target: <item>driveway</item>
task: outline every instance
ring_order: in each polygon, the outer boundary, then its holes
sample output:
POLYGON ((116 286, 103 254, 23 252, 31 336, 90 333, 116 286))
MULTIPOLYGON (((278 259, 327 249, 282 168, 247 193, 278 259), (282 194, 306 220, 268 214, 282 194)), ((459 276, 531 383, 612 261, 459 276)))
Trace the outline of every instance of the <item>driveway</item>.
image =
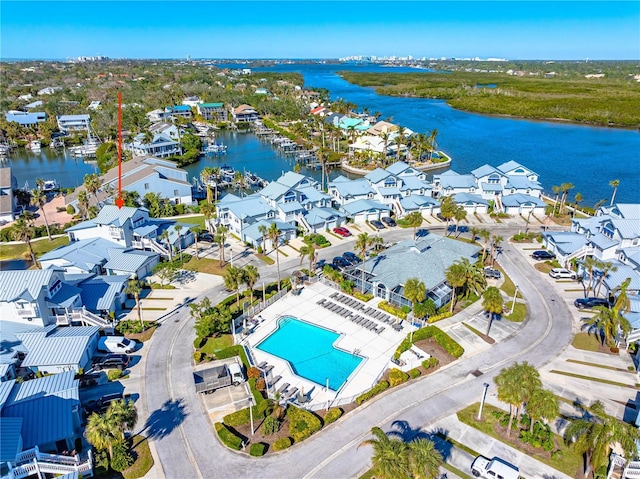
MULTIPOLYGON (((409 431, 418 431, 480 399, 484 382, 492 383, 493 377, 504 367, 516 361, 527 361, 540 368, 565 349, 571 338, 572 327, 569 310, 553 286, 541 276, 532 275, 527 260, 505 241, 504 252, 497 260, 520 288, 530 307, 530 318, 517 334, 469 358, 454 362, 436 373, 422 379, 388 391, 375 400, 359 408, 304 442, 284 452, 257 459, 239 455, 227 449, 219 443, 191 383, 191 356, 194 333, 187 309, 183 308, 156 333, 146 364, 146 400, 150 416, 146 434, 155 441, 166 477, 257 478, 311 478, 356 477, 369 467, 371 454, 370 447, 357 448, 359 444, 370 435, 370 428, 377 425, 388 431, 394 421, 403 421, 409 431)), ((212 303, 225 296, 215 289, 210 295, 212 303)), ((535 472, 522 468, 524 477, 537 477, 535 472)), ((334 250, 326 255, 335 256, 334 250)))

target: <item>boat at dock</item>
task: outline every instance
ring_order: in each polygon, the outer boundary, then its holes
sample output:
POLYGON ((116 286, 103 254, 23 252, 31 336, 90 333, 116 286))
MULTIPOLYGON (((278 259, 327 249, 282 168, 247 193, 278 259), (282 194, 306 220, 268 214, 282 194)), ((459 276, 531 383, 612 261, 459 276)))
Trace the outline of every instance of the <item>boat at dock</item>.
POLYGON ((41 150, 41 142, 38 140, 32 140, 27 144, 27 148, 34 152, 40 152, 41 150))
POLYGON ((46 192, 50 192, 55 191, 59 189, 59 187, 56 180, 52 180, 44 180, 44 182, 41 187, 41 190, 46 193, 46 192))
POLYGON ((95 158, 97 150, 101 143, 96 137, 89 136, 83 145, 75 146, 68 149, 70 151, 71 155, 77 158, 95 158))
POLYGON ((220 144, 216 143, 211 143, 213 144, 209 144, 203 149, 202 153, 205 155, 219 155, 226 154, 227 150, 227 146, 221 143, 220 144))

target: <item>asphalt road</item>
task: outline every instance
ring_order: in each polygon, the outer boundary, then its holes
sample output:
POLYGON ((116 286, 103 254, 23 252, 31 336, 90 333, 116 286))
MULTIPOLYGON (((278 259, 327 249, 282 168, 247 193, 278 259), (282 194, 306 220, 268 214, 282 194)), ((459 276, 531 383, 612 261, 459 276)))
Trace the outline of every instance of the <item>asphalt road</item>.
MULTIPOLYGON (((519 288, 528 303, 530 316, 518 333, 482 353, 455 362, 434 374, 389 391, 354 411, 314 436, 286 451, 257 459, 235 453, 220 444, 194 390, 192 376, 191 354, 194 334, 187 306, 168 318, 155 334, 146 362, 144 397, 150 416, 145 434, 155 441, 165 475, 169 478, 337 478, 356 477, 370 466, 370 447, 357 447, 368 436, 373 425, 390 430, 394 421, 403 421, 408 430, 407 439, 422 429, 429 430, 429 425, 480 399, 484 382, 492 383, 493 377, 504 367, 516 361, 527 361, 539 367, 558 354, 568 345, 571 338, 570 314, 566 305, 541 275, 531 275, 531 267, 521 255, 505 241, 498 261, 519 288), (483 374, 478 377, 470 374, 476 370, 483 374)), ((352 248, 353 241, 321 251, 320 258, 330 259, 340 253, 352 248)), ((407 230, 396 230, 383 234, 386 241, 395 241, 411 236, 407 230)), ((288 259, 281 263, 282 276, 299 266, 299 259, 288 259)), ((263 279, 268 281, 276 276, 275 268, 262 269, 263 279)), ((226 296, 219 288, 206 293, 214 301, 226 296)), ((506 238, 517 228, 500 228, 499 233, 506 238)))

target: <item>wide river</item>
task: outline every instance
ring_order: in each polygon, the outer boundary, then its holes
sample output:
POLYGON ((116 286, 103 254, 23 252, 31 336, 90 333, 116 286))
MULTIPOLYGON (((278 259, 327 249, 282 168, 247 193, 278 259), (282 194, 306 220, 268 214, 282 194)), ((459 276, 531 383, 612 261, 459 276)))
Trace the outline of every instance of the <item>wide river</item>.
MULTIPOLYGON (((340 70, 399 72, 419 70, 404 68, 386 68, 375 66, 312 64, 285 64, 253 69, 259 71, 289 71, 302 73, 308 88, 325 88, 330 91, 332 99, 341 98, 373 112, 380 112, 382 117, 421 133, 438 129, 437 146, 453 157, 452 169, 464 174, 483 164, 497 165, 508 160, 515 160, 536 171, 547 193, 551 194, 551 186, 567 182, 575 184, 570 199, 578 192, 582 193, 585 205, 592 205, 600 199, 610 199, 613 190, 608 183, 613 179, 621 180, 616 199, 621 202, 640 202, 640 133, 636 130, 607 128, 487 116, 459 111, 447 106, 445 101, 412 98, 379 96, 372 88, 365 88, 350 84, 335 73, 340 70)), ((262 143, 251 134, 221 134, 218 140, 228 145, 228 156, 217 159, 208 158, 186 168, 195 177, 206 164, 228 164, 237 169, 251 171, 269 180, 277 178, 281 172, 292 168, 292 162, 279 156, 266 144, 262 143)), ((95 166, 46 149, 36 156, 21 149, 8 159, 21 187, 27 180, 32 188, 35 178, 56 179, 62 186, 71 187, 80 184, 85 173, 95 172, 95 166)), ((242 65, 224 65, 232 67, 245 67, 242 65)), ((318 172, 306 172, 318 177, 318 172)))

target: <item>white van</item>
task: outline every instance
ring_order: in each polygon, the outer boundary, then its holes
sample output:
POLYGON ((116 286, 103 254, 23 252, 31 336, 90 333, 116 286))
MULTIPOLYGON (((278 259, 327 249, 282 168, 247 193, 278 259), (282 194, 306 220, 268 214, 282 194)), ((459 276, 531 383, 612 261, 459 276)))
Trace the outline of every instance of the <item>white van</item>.
POLYGON ((490 460, 483 456, 478 456, 472 464, 471 469, 473 476, 488 479, 519 479, 519 469, 516 467, 500 458, 496 457, 490 460))
POLYGON ((138 345, 135 341, 126 338, 122 336, 106 336, 99 339, 98 348, 99 351, 107 352, 112 353, 123 353, 127 354, 131 353, 135 351, 138 345))
POLYGON ((234 362, 228 365, 228 369, 231 376, 231 381, 234 386, 236 386, 244 382, 245 378, 241 368, 239 364, 234 362))

